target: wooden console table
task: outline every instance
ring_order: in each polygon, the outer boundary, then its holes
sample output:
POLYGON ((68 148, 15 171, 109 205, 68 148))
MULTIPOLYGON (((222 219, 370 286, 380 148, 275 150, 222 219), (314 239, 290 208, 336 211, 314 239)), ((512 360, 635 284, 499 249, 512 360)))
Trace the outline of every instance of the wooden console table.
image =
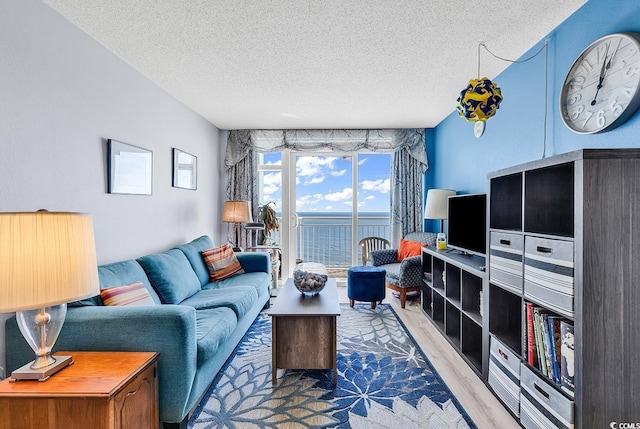
POLYGON ((276 384, 278 368, 299 369, 333 369, 333 383, 337 384, 337 317, 341 314, 335 278, 329 278, 325 287, 318 295, 311 297, 304 297, 295 287, 292 279, 288 279, 282 291, 279 295, 269 314, 272 318, 272 384, 276 384))
POLYGON ((24 381, 12 382, 5 378, 0 384, 0 429, 23 428, 110 429, 157 429, 159 424, 158 409, 157 364, 157 353, 149 352, 60 352, 59 355, 71 355, 75 363, 59 372, 44 382, 34 381, 24 381))

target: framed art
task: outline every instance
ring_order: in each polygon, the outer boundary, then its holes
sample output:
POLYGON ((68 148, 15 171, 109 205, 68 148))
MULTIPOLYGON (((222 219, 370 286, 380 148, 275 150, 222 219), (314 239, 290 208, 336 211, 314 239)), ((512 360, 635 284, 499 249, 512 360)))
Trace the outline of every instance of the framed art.
POLYGON ((127 194, 148 195, 152 195, 152 173, 153 157, 152 152, 146 149, 135 146, 115 140, 109 138, 108 143, 108 193, 117 194, 127 194))
POLYGON ((172 186, 174 187, 192 190, 197 190, 197 157, 173 147, 173 175, 172 186))

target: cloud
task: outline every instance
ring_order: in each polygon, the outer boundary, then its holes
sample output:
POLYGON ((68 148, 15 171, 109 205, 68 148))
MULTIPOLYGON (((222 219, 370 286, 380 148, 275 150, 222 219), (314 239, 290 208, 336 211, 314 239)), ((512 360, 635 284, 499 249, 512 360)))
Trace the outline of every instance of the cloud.
POLYGON ((364 191, 375 191, 383 193, 389 193, 390 189, 390 179, 380 179, 378 180, 366 180, 361 182, 360 185, 364 191))
POLYGON ((306 177, 312 177, 321 174, 328 169, 333 171, 337 157, 303 156, 297 157, 296 166, 296 172, 297 176, 306 177))
POLYGON ((360 166, 367 162, 368 160, 368 158, 362 158, 362 159, 358 161, 358 166, 360 166))
POLYGON ((342 191, 328 194, 324 196, 325 199, 329 201, 334 201, 351 200, 353 196, 353 193, 352 188, 344 188, 342 191))
POLYGON ((326 156, 301 156, 297 158, 296 165, 296 179, 301 178, 304 185, 312 185, 322 183, 327 175, 336 176, 343 176, 348 170, 336 170, 336 163, 341 158, 326 156))
POLYGON ((266 196, 266 194, 274 194, 280 190, 281 182, 281 172, 273 173, 265 173, 262 180, 263 182, 263 192, 266 196))
POLYGON ((366 197, 365 200, 375 200, 375 197, 372 195, 370 195, 366 197))
POLYGON ((301 197, 296 200, 296 207, 297 211, 317 211, 318 209, 317 205, 324 200, 322 194, 312 194, 310 195, 306 195, 301 197))

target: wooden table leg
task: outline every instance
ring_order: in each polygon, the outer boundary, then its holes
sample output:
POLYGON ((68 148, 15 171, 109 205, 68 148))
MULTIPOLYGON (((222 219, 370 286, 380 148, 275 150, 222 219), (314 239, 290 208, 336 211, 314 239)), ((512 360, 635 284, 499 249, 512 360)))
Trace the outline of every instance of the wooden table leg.
POLYGON ((333 357, 333 384, 336 385, 337 383, 337 319, 335 316, 332 318, 333 330, 332 349, 333 349, 332 355, 333 357))
POLYGON ((276 338, 276 331, 277 317, 273 316, 272 319, 272 385, 276 386, 277 382, 277 364, 276 360, 277 352, 276 347, 277 343, 276 338))

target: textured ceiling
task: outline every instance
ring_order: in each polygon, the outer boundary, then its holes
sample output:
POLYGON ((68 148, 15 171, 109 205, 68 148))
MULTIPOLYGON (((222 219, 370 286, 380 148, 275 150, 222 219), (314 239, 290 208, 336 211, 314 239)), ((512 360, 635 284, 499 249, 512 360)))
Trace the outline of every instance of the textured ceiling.
MULTIPOLYGON (((457 95, 469 79, 477 75, 478 43, 483 42, 495 53, 504 58, 517 59, 582 5, 587 0, 488 0, 480 2, 464 0, 270 0, 43 0, 50 6, 172 95, 221 129, 260 128, 365 128, 434 127, 455 109, 457 95)), ((509 65, 482 52, 481 74, 493 78, 509 65)))

